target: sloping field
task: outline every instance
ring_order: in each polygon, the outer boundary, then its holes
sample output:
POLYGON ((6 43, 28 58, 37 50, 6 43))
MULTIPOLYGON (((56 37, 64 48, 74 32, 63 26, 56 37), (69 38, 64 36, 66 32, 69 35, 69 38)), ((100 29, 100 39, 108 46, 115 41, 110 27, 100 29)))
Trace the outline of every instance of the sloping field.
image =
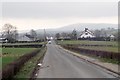
POLYGON ((111 45, 118 46, 118 42, 112 41, 96 41, 82 40, 66 40, 62 41, 58 41, 58 43, 63 44, 81 44, 94 45, 111 45))
POLYGON ((112 41, 95 41, 81 40, 66 40, 62 41, 58 41, 58 44, 65 45, 74 45, 75 47, 75 45, 81 48, 93 50, 103 51, 114 52, 118 52, 118 42, 112 41))
POLYGON ((9 63, 17 59, 21 56, 23 56, 23 55, 28 53, 36 49, 37 48, 2 48, 2 67, 3 67, 9 63))
POLYGON ((83 46, 78 47, 81 48, 93 50, 103 51, 114 52, 118 52, 118 47, 102 47, 96 46, 98 47, 90 46, 92 47, 85 46, 81 47, 83 46))

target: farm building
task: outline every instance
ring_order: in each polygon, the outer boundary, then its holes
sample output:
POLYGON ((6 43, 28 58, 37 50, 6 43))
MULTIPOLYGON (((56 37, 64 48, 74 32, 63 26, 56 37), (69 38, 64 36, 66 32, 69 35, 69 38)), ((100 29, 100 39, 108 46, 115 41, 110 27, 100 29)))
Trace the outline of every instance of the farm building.
POLYGON ((28 37, 25 35, 21 35, 18 37, 18 41, 34 41, 32 40, 28 37))
POLYGON ((110 41, 113 41, 115 38, 115 36, 111 34, 112 35, 108 35, 108 36, 110 39, 110 41))
POLYGON ((5 38, 0 38, 0 43, 7 42, 9 41, 5 38))
POLYGON ((83 34, 79 34, 81 35, 77 38, 94 38, 95 37, 93 31, 92 33, 89 29, 88 31, 88 28, 84 28, 86 29, 81 33, 83 34))

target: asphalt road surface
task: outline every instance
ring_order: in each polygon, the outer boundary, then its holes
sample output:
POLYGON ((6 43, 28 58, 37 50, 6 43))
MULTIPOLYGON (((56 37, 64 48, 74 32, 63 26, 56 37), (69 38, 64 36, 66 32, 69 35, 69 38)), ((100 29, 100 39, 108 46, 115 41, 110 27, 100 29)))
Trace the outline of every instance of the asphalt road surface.
POLYGON ((74 56, 71 54, 70 54, 67 52, 61 49, 56 45, 54 41, 53 40, 51 44, 47 44, 47 51, 42 64, 42 68, 39 70, 37 78, 115 78, 112 75, 108 74, 107 70, 101 68, 95 65, 74 56))

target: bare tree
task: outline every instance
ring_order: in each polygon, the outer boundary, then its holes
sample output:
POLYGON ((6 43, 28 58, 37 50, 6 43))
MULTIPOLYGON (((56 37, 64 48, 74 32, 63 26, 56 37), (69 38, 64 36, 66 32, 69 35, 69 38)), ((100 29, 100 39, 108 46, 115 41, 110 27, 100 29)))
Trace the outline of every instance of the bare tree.
POLYGON ((72 39, 77 40, 77 31, 74 29, 72 32, 72 39))
POLYGON ((60 33, 58 33, 55 35, 58 40, 60 37, 60 33))
POLYGON ((3 31, 4 35, 2 36, 7 37, 5 38, 9 41, 7 42, 13 42, 17 40, 18 33, 17 28, 17 27, 12 26, 14 25, 9 24, 5 24, 3 27, 3 31))
POLYGON ((37 38, 37 34, 35 30, 31 29, 30 33, 31 39, 35 41, 37 38))
POLYGON ((68 37, 68 34, 64 32, 63 33, 62 31, 61 36, 65 38, 66 37, 68 37))
POLYGON ((116 41, 120 41, 120 34, 119 29, 118 31, 114 33, 115 39, 116 41))
POLYGON ((12 35, 13 33, 13 37, 16 41, 18 37, 18 32, 17 27, 14 27, 13 31, 12 35))
POLYGON ((99 30, 95 30, 94 33, 95 36, 97 37, 101 37, 101 31, 99 30))

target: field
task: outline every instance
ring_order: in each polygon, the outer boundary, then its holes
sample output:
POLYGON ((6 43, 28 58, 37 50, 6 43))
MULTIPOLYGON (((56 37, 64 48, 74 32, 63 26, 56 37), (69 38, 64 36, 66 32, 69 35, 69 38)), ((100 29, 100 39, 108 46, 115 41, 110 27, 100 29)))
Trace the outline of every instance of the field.
POLYGON ((2 67, 6 66, 7 64, 12 62, 13 61, 14 61, 19 58, 19 57, 32 51, 36 49, 37 48, 2 48, 2 67))
POLYGON ((85 46, 83 47, 79 47, 81 48, 93 50, 103 51, 114 52, 118 52, 118 47, 102 47, 96 46, 98 47, 90 46, 92 47, 85 46))
POLYGON ((118 42, 112 41, 96 41, 82 40, 66 40, 60 41, 59 39, 58 43, 63 44, 82 44, 95 45, 111 45, 118 46, 118 42))
POLYGON ((71 44, 75 45, 73 44, 87 45, 99 45, 97 46, 78 46, 81 48, 94 50, 105 51, 114 52, 118 52, 118 42, 112 41, 91 41, 83 40, 85 41, 79 40, 65 40, 63 41, 58 41, 58 44, 71 44))

